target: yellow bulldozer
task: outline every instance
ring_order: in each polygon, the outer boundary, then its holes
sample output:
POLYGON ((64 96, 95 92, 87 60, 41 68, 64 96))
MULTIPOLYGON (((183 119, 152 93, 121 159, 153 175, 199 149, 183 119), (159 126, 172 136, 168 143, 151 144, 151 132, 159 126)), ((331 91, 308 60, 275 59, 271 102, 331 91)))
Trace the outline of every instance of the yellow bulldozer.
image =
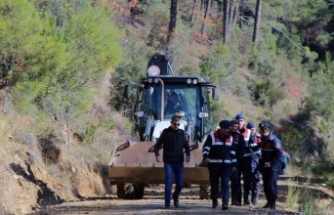
POLYGON ((153 55, 148 64, 147 75, 140 82, 127 84, 124 90, 124 96, 131 101, 131 110, 129 116, 134 123, 134 133, 133 137, 114 149, 109 167, 109 177, 112 185, 117 185, 117 194, 118 198, 135 199, 143 198, 145 186, 157 183, 164 183, 164 170, 162 162, 156 162, 153 148, 163 129, 167 128, 170 124, 171 117, 176 114, 182 116, 182 122, 180 126, 189 135, 191 152, 191 161, 185 164, 185 184, 200 184, 200 198, 208 198, 207 185, 209 181, 208 171, 206 167, 202 165, 202 146, 207 136, 215 127, 212 126, 212 117, 210 113, 210 104, 211 100, 219 100, 218 91, 215 85, 211 84, 211 81, 198 76, 181 76, 175 75, 170 63, 165 56, 158 53, 153 55), (179 104, 172 111, 168 110, 171 102, 170 99, 173 95, 179 104))

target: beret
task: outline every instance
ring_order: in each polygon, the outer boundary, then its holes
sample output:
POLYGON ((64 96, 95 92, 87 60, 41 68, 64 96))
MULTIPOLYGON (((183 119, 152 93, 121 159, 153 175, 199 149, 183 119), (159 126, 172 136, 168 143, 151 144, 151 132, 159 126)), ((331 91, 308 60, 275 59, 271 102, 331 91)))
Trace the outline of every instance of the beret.
POLYGON ((219 124, 219 127, 222 128, 228 129, 231 125, 230 121, 228 120, 221 120, 219 124))
POLYGON ((238 124, 239 124, 239 120, 235 119, 233 119, 230 121, 231 125, 238 124))
POLYGON ((246 127, 249 129, 257 127, 255 126, 257 125, 253 122, 249 122, 246 127))
POLYGON ((240 120, 241 119, 245 119, 245 117, 243 113, 240 113, 236 115, 235 119, 240 120))
POLYGON ((259 124, 259 128, 262 130, 266 130, 267 129, 271 130, 271 125, 267 122, 262 122, 259 124))

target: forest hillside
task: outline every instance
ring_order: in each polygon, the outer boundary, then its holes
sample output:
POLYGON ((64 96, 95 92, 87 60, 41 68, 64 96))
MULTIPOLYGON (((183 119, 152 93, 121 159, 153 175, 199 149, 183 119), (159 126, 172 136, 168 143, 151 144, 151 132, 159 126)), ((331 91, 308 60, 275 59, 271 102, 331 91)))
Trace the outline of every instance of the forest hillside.
MULTIPOLYGON (((131 136, 133 123, 126 115, 131 103, 123 98, 123 87, 130 82, 135 82, 145 75, 148 60, 155 53, 167 54, 176 73, 182 75, 198 75, 211 79, 220 91, 220 99, 212 104, 214 128, 221 119, 233 119, 238 112, 245 113, 247 121, 269 121, 291 156, 289 174, 321 178, 325 187, 334 188, 334 101, 332 97, 334 91, 334 2, 330 0, 301 0, 297 1, 261 0, 165 0, 159 1, 133 0, 0 0, 0 164, 0 214, 27 214, 44 207, 68 201, 81 200, 96 196, 107 196, 114 192, 106 176, 107 168, 114 148, 131 136)), ((321 211, 325 206, 314 206, 314 211, 321 211)), ((301 206, 294 210, 312 210, 301 206)))

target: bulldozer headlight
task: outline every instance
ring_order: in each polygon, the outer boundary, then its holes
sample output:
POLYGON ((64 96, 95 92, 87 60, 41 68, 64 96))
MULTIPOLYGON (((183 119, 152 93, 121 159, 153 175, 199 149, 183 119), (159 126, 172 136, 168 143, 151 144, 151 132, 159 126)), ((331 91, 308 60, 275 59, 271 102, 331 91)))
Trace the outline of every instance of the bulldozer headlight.
POLYGON ((208 113, 206 112, 199 112, 199 118, 203 118, 208 117, 208 113))
POLYGON ((188 84, 197 84, 198 83, 198 79, 194 78, 196 79, 187 79, 186 82, 188 84))
POLYGON ((144 116, 144 112, 143 111, 139 111, 135 113, 136 116, 140 118, 144 116))
POLYGON ((153 65, 149 67, 147 72, 148 74, 148 76, 156 76, 160 75, 160 68, 158 66, 154 65, 153 65))
POLYGON ((159 81, 159 79, 158 78, 154 78, 154 82, 156 85, 159 81))
POLYGON ((151 78, 149 78, 148 81, 149 83, 153 83, 153 79, 151 78))

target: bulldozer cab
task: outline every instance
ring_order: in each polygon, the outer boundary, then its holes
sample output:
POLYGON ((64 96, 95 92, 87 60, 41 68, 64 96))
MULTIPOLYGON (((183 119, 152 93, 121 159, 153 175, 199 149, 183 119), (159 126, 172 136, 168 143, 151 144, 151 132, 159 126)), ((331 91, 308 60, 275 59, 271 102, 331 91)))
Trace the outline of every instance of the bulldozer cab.
MULTIPOLYGON (((159 136, 163 129, 169 126, 170 119, 173 115, 177 114, 181 115, 183 120, 181 128, 187 132, 193 142, 200 141, 210 129, 210 119, 207 118, 210 114, 209 87, 201 84, 187 84, 186 81, 191 80, 184 77, 164 77, 166 78, 156 77, 160 80, 156 83, 146 83, 141 91, 138 91, 138 97, 143 98, 135 103, 134 110, 134 117, 137 130, 140 135, 141 141, 155 141, 159 136)), ((193 80, 197 80, 197 78, 193 78, 193 80)))

